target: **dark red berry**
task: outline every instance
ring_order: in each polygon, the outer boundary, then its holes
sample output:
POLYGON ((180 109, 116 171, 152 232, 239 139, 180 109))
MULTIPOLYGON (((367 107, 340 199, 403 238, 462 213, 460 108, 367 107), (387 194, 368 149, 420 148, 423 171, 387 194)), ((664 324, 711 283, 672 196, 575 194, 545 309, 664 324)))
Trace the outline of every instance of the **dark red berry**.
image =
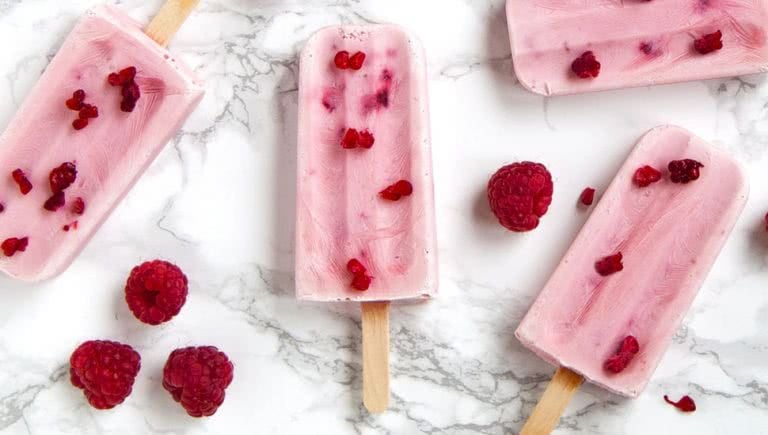
POLYGON ((646 187, 653 183, 658 182, 662 177, 662 173, 654 168, 647 165, 637 169, 633 177, 633 182, 639 187, 646 187))
POLYGON ((86 96, 85 90, 79 89, 74 92, 72 97, 77 100, 82 102, 83 101, 85 100, 86 96))
POLYGON ((157 325, 168 321, 178 314, 186 301, 188 290, 187 276, 176 266, 166 261, 156 260, 150 262, 146 262, 134 268, 131 272, 125 287, 125 298, 130 309, 137 319, 151 325, 157 325))
POLYGON ((375 139, 372 133, 367 130, 365 130, 359 133, 358 145, 363 148, 369 149, 375 144, 375 139))
POLYGON ((364 291, 368 290, 372 281, 372 277, 365 273, 361 273, 355 275, 350 285, 355 289, 360 291, 364 291))
POLYGON ((72 124, 74 129, 77 130, 81 130, 85 128, 88 124, 88 119, 79 118, 74 120, 72 124))
POLYGON ((76 181, 77 173, 76 165, 70 162, 66 162, 50 171, 49 177, 49 181, 52 193, 55 193, 63 191, 72 185, 76 181))
POLYGON ((140 355, 130 346, 116 342, 115 341, 89 341, 82 344, 72 353, 70 360, 70 381, 76 387, 82 389, 89 403, 96 409, 110 409, 120 404, 131 394, 133 385, 140 368, 140 355))
POLYGON ((590 206, 593 204, 595 195, 596 192, 594 188, 586 188, 581 194, 579 199, 582 204, 586 206, 590 206))
POLYGON ((595 267, 596 271, 602 276, 608 276, 623 270, 623 255, 620 251, 619 253, 606 257, 596 262, 595 267))
POLYGON ((410 196, 413 192, 413 186, 409 181, 405 180, 400 180, 394 184, 395 191, 403 196, 410 196))
POLYGON ((76 214, 81 215, 84 213, 85 209, 85 203, 83 199, 84 198, 78 197, 73 201, 72 206, 72 212, 76 214))
POLYGON ((110 73, 108 76, 108 83, 113 86, 119 86, 123 84, 119 74, 117 73, 110 73))
POLYGON ((719 30, 713 33, 707 34, 699 38, 694 41, 694 47, 697 52, 701 54, 707 54, 719 50, 723 48, 722 37, 722 32, 719 30))
POLYGON ((380 198, 391 201, 397 201, 401 199, 402 195, 397 190, 394 185, 392 185, 379 192, 380 198))
POLYGON ((29 237, 23 237, 21 238, 9 238, 5 240, 0 244, 0 248, 3 252, 5 256, 10 257, 14 255, 18 252, 24 252, 28 245, 29 237))
POLYGON ((342 148, 347 149, 353 149, 358 146, 359 138, 359 132, 355 129, 350 128, 346 130, 346 131, 342 139, 341 144, 342 148))
POLYGON ((598 77, 600 73, 601 65, 597 60, 593 52, 591 51, 587 51, 574 60, 571 66, 572 71, 580 78, 594 78, 598 77))
POLYGON ((540 218, 545 215, 552 200, 553 186, 551 175, 544 165, 531 162, 521 162, 505 166, 498 170, 491 178, 488 184, 488 196, 490 207, 502 226, 512 231, 521 232, 530 231, 538 227, 540 218))
POLYGON ((128 100, 124 99, 121 103, 121 111, 126 112, 131 112, 135 109, 136 105, 136 101, 134 100, 128 100))
POLYGON ((211 346, 203 347, 190 347, 174 350, 170 355, 163 370, 163 386, 172 396, 187 412, 190 416, 201 417, 214 415, 225 399, 225 391, 233 380, 234 366, 230 361, 226 354, 211 346))
POLYGON ((89 104, 85 104, 79 112, 79 118, 84 119, 94 118, 98 118, 99 114, 97 107, 89 104))
POLYGON ((361 52, 356 52, 349 60, 349 68, 353 70, 360 70, 362 67, 364 63, 366 57, 365 53, 361 52))
POLYGON ((127 100, 138 101, 140 97, 140 89, 137 83, 132 81, 125 84, 122 89, 121 93, 123 97, 127 100))
POLYGON ((83 108, 85 97, 85 93, 81 88, 73 93, 72 97, 66 101, 66 106, 71 110, 79 111, 83 108))
POLYGON ((697 180, 700 176, 700 168, 704 168, 704 165, 692 159, 686 159, 680 160, 671 161, 668 166, 671 176, 671 181, 674 183, 679 183, 686 184, 692 181, 697 180))
POLYGON ((355 275, 363 273, 366 273, 367 271, 366 267, 358 260, 354 258, 347 263, 347 270, 351 273, 355 275))
POLYGON ((55 193, 45 202, 43 208, 49 211, 55 212, 59 209, 65 205, 65 195, 63 191, 58 191, 60 192, 55 193))
POLYGON ((131 66, 119 71, 118 76, 122 84, 133 82, 135 78, 137 71, 136 67, 131 66))
POLYGON ((335 66, 339 69, 348 69, 349 65, 350 55, 348 51, 339 51, 334 58, 334 62, 335 66))
POLYGON ((33 187, 31 183, 28 179, 25 173, 20 169, 15 169, 12 173, 12 177, 14 181, 18 184, 20 191, 23 195, 27 194, 31 191, 33 187))
POLYGON ((604 364, 605 369, 613 373, 619 373, 625 370, 634 357, 640 351, 639 343, 635 337, 631 336, 627 336, 622 341, 615 355, 611 356, 604 364))
POLYGON ((666 394, 663 399, 668 403, 674 406, 683 412, 692 412, 696 411, 696 405, 694 401, 691 397, 686 395, 682 397, 679 401, 675 402, 669 399, 666 394))

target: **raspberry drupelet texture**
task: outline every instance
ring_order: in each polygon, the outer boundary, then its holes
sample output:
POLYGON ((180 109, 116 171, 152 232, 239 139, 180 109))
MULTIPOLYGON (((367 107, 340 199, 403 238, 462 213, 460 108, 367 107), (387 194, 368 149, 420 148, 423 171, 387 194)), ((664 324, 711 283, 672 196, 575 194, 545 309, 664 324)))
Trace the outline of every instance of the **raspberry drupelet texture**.
POLYGON ((544 165, 531 162, 519 162, 502 167, 491 178, 488 185, 488 197, 491 209, 503 226, 512 231, 521 232, 530 231, 538 227, 540 218, 545 215, 552 200, 553 186, 551 175, 544 165))
POLYGON ((601 64, 597 59, 595 55, 592 51, 586 51, 573 61, 571 67, 574 74, 583 79, 589 79, 598 77, 601 69, 601 64))
POLYGON ((226 354, 211 346, 203 347, 190 347, 174 350, 170 355, 163 370, 163 387, 173 396, 174 400, 180 403, 190 416, 197 417, 212 416, 224 402, 226 388, 232 383, 234 367, 226 354))
POLYGON ((658 170, 651 166, 647 165, 637 169, 633 177, 633 183, 639 187, 646 187, 656 182, 660 181, 662 177, 662 173, 658 170))
POLYGON ((70 360, 70 375, 71 383, 76 387, 82 389, 89 403, 96 409, 110 409, 123 402, 131 393, 135 378, 140 369, 140 355, 130 346, 116 342, 96 340, 83 343, 72 354, 70 360))
POLYGON ((635 337, 630 335, 623 339, 616 353, 604 362, 604 368, 608 371, 617 374, 625 370, 635 356, 640 350, 639 342, 635 337))
POLYGON ((705 166, 696 160, 688 159, 681 160, 672 161, 667 165, 670 172, 671 180, 674 183, 686 184, 692 181, 699 179, 701 171, 699 170, 705 166))
POLYGON ((125 288, 125 296, 127 304, 138 320, 151 325, 157 325, 168 321, 178 314, 186 301, 188 290, 188 280, 182 271, 176 266, 168 262, 159 260, 142 263, 133 269, 127 281, 125 288))

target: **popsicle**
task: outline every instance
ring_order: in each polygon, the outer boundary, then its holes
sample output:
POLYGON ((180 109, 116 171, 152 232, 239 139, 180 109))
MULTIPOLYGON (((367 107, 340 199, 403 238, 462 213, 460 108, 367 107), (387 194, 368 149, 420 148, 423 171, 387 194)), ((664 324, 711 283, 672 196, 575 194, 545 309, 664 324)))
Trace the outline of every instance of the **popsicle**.
POLYGON ((765 0, 689 1, 634 0, 507 0, 507 9, 514 68, 520 83, 529 90, 544 95, 569 94, 602 90, 734 76, 765 71, 768 66, 768 47, 766 43, 766 29, 768 25, 768 4, 765 0))
POLYGON ((364 401, 370 411, 379 412, 385 410, 388 397, 387 352, 388 340, 387 310, 390 301, 431 298, 437 291, 436 237, 425 61, 421 45, 403 30, 393 25, 330 26, 317 32, 307 43, 301 55, 299 98, 298 162, 295 275, 297 296, 300 300, 361 302, 363 311, 364 401))
POLYGON ((652 130, 642 137, 519 326, 515 334, 522 344, 550 363, 560 368, 522 433, 548 433, 556 424, 570 397, 584 379, 623 396, 637 397, 646 386, 744 207, 748 194, 748 182, 739 164, 726 154, 680 127, 664 126, 652 130))
POLYGON ((3 249, 0 253, 0 270, 17 279, 35 281, 51 278, 67 268, 140 176, 180 127, 202 98, 204 89, 191 70, 173 57, 164 47, 199 0, 169 0, 143 33, 140 24, 115 7, 101 6, 88 11, 72 31, 0 138, 0 240, 3 249))

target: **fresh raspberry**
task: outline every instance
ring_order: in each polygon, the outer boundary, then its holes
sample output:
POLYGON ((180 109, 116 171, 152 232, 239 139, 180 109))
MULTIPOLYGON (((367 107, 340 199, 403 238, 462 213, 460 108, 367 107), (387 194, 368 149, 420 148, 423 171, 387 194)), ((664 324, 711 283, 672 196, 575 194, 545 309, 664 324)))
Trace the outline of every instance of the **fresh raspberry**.
POLYGON ((586 206, 590 206, 593 204, 596 191, 594 188, 585 188, 583 192, 581 194, 579 199, 582 204, 586 206))
POLYGON ((697 52, 701 54, 708 54, 712 52, 717 51, 723 48, 722 37, 722 32, 720 30, 716 31, 716 32, 704 35, 694 41, 694 47, 697 52))
POLYGON ((365 53, 361 52, 356 52, 349 60, 349 68, 353 70, 360 70, 362 67, 364 63, 366 57, 365 53))
POLYGON ((410 196, 413 192, 413 186, 409 181, 405 180, 399 180, 399 181, 389 186, 380 192, 379 191, 379 195, 384 199, 391 201, 396 201, 400 200, 403 196, 410 196))
POLYGON ((675 402, 669 399, 669 398, 666 394, 664 397, 665 402, 669 403, 677 408, 682 412, 692 412, 696 411, 696 405, 694 401, 691 397, 686 395, 682 397, 679 401, 675 402))
POLYGON ((3 252, 5 256, 10 257, 14 255, 18 252, 24 252, 28 245, 28 237, 17 238, 9 238, 5 240, 0 244, 0 248, 3 252))
POLYGON ((539 226, 539 219, 545 215, 552 200, 553 186, 551 175, 544 165, 531 162, 519 162, 502 167, 491 178, 488 184, 488 197, 491 209, 503 226, 512 231, 520 232, 531 231, 539 226))
POLYGON ((79 89, 75 91, 70 99, 66 100, 66 106, 71 110, 78 111, 82 109, 84 105, 84 102, 86 95, 83 89, 79 89))
POLYGON ((32 190, 33 186, 22 169, 15 169, 12 173, 12 178, 18 185, 21 193, 24 195, 28 194, 32 190))
POLYGON ((150 261, 136 267, 132 270, 125 286, 126 302, 136 318, 145 323, 152 325, 157 325, 168 321, 178 314, 185 303, 188 292, 187 278, 178 267, 168 262, 160 260, 150 261))
POLYGON ((356 129, 348 128, 345 133, 342 139, 341 144, 342 148, 347 149, 353 149, 358 146, 359 138, 359 133, 356 129))
POLYGON ((80 119, 98 118, 99 116, 98 107, 89 104, 85 104, 81 110, 80 110, 78 115, 80 119))
POLYGON ((679 183, 686 184, 692 181, 697 180, 700 176, 700 168, 704 168, 704 165, 692 159, 671 161, 668 166, 671 176, 671 181, 674 183, 679 183))
POLYGON ((623 270, 624 266, 622 262, 623 260, 623 255, 620 251, 619 253, 606 257, 596 262, 595 267, 596 271, 602 276, 608 276, 623 270))
POLYGON ((359 133, 359 138, 357 142, 360 147, 368 149, 372 148, 375 142, 375 137, 369 130, 365 130, 359 133))
POLYGON ((82 197, 78 197, 73 201, 72 208, 72 212, 76 214, 80 215, 84 214, 85 208, 85 203, 82 197))
POLYGON ((70 162, 66 162, 50 171, 49 177, 49 182, 52 192, 55 193, 61 192, 65 190, 69 187, 76 181, 77 173, 76 165, 70 162))
POLYGON ((613 373, 620 373, 626 368, 634 357, 640 351, 639 343, 635 337, 630 335, 624 338, 616 354, 610 357, 604 364, 605 369, 613 373))
POLYGON ((353 258, 347 263, 347 270, 351 273, 357 275, 357 274, 366 273, 367 271, 366 267, 357 259, 353 258))
POLYGON ((76 118, 72 123, 73 128, 78 131, 83 129, 88 126, 89 122, 87 118, 86 119, 80 118, 76 118))
POLYGON ((662 177, 662 173, 656 169, 650 166, 646 165, 638 169, 637 169, 633 177, 633 182, 639 187, 646 187, 653 183, 660 181, 662 177))
POLYGON ((226 354, 211 346, 203 347, 190 347, 174 350, 170 355, 163 370, 163 387, 173 396, 174 400, 180 403, 190 416, 197 417, 210 416, 214 414, 224 401, 226 388, 230 385, 233 379, 234 366, 230 361, 226 354))
POLYGON ((339 51, 334 58, 334 62, 335 66, 339 69, 348 69, 349 65, 350 55, 348 51, 339 51))
POLYGON ((65 195, 64 191, 60 191, 55 193, 44 203, 43 208, 51 212, 55 212, 66 204, 65 195))
POLYGON ((369 289, 371 283, 373 278, 366 273, 361 273, 355 275, 351 284, 354 289, 361 291, 365 291, 369 289))
POLYGON ((131 393, 135 378, 140 369, 140 355, 130 346, 116 342, 96 340, 83 343, 72 354, 70 360, 70 369, 71 383, 76 387, 82 389, 89 403, 96 409, 110 409, 123 402, 131 393))
POLYGON ((598 77, 601 69, 601 64, 597 60, 593 52, 591 51, 585 51, 581 56, 574 60, 571 66, 572 71, 579 77, 585 79, 598 77))

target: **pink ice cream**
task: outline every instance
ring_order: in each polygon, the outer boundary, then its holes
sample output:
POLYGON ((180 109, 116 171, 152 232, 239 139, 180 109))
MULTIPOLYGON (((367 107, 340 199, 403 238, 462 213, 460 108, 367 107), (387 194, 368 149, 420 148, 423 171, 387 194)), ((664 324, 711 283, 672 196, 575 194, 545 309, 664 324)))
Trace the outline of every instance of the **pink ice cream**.
POLYGON ((571 369, 593 382, 618 394, 635 397, 644 389, 731 231, 745 204, 748 194, 748 184, 742 169, 733 159, 683 129, 667 126, 654 129, 642 138, 620 171, 517 330, 516 335, 524 345, 552 364, 571 369), (640 350, 624 371, 614 374, 602 366, 617 351, 622 339, 632 335, 639 341, 640 350), (687 184, 672 184, 666 167, 671 160, 692 159, 704 164, 700 178, 687 184), (605 277, 596 272, 595 261, 617 252, 623 253, 624 270, 605 277), (632 183, 635 170, 646 165, 660 169, 664 175, 661 181, 641 189, 632 183))
POLYGON ((519 81, 531 91, 546 95, 566 94, 740 75, 765 71, 768 66, 768 47, 766 43, 766 28, 768 21, 768 2, 761 0, 650 0, 508 0, 507 7, 514 66, 519 81), (592 51, 602 67, 598 77, 581 79, 571 71, 571 63, 585 51, 592 51), (718 30, 722 32, 723 49, 702 55, 694 49, 694 40, 718 30))
POLYGON ((63 271, 81 251, 110 213, 179 128, 203 96, 203 89, 192 72, 144 34, 140 25, 113 7, 100 7, 88 12, 71 33, 0 139, 0 202, 5 206, 0 216, 0 241, 13 237, 29 237, 27 250, 6 258, 0 251, 0 269, 15 278, 32 281, 49 278, 63 271), (51 170, 65 162, 75 162, 78 174, 75 183, 65 190, 67 204, 56 212, 45 210, 42 206, 52 194, 48 179, 51 170), (121 89, 107 83, 108 74, 133 65, 139 71, 135 80, 142 92, 133 113, 121 112, 121 89), (86 102, 98 107, 99 117, 91 120, 86 128, 76 131, 71 124, 79 115, 64 105, 78 88, 87 92, 86 102), (23 196, 10 174, 18 167, 24 171, 34 187, 29 194, 23 196), (71 209, 76 197, 84 198, 85 214, 79 215, 71 209))
POLYGON ((298 298, 322 301, 350 300, 359 301, 390 300, 429 297, 437 291, 436 241, 425 62, 423 52, 419 44, 398 27, 387 25, 331 27, 321 30, 310 39, 302 53, 299 104, 298 165, 296 249, 296 285, 298 298), (370 148, 343 149, 340 144, 347 128, 371 131, 376 143, 370 148), (353 278, 346 266, 351 258, 359 259, 374 279, 367 291, 357 290, 350 285, 353 278), (334 63, 335 54, 343 50, 353 54, 360 51, 367 55, 360 71, 338 69, 334 63), (387 201, 378 193, 399 180, 407 180, 413 184, 413 194, 396 201, 387 201))

